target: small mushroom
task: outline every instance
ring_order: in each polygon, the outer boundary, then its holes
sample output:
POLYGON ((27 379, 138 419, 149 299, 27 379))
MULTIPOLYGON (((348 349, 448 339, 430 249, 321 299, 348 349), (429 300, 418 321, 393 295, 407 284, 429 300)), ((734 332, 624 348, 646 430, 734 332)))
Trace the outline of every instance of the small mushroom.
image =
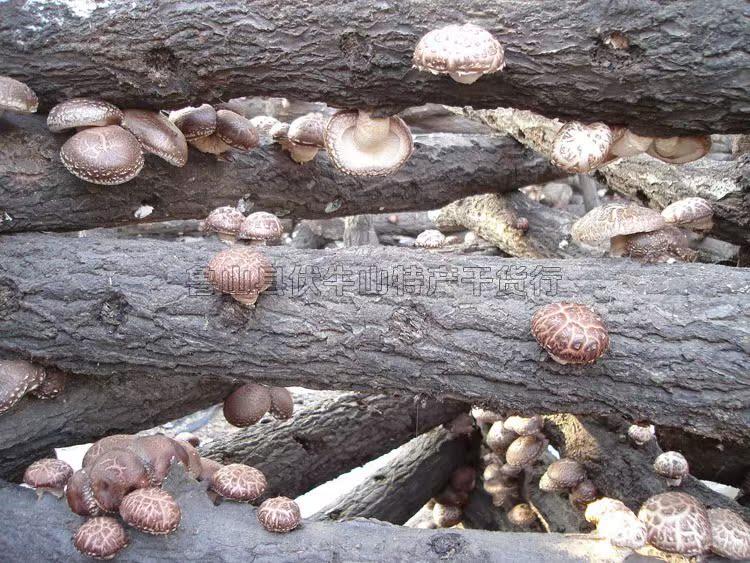
POLYGON ((216 123, 215 132, 209 136, 199 137, 191 140, 190 144, 200 151, 205 153, 217 155, 225 153, 232 149, 243 151, 251 150, 259 145, 260 139, 258 132, 249 120, 230 110, 221 109, 216 112, 216 123))
POLYGON ((130 109, 123 112, 122 127, 131 133, 137 138, 145 152, 154 154, 176 167, 181 167, 186 164, 188 157, 187 142, 181 130, 160 113, 151 111, 130 109))
POLYGON ((33 462, 26 470, 23 477, 24 483, 36 489, 40 495, 44 492, 49 492, 59 498, 63 496, 65 487, 69 480, 73 474, 73 469, 68 463, 62 460, 54 458, 46 458, 33 462))
POLYGON ((596 524, 598 534, 609 540, 613 546, 630 550, 638 549, 645 545, 646 539, 646 528, 636 515, 619 500, 604 497, 591 503, 586 507, 585 516, 586 521, 596 524))
POLYGON ((506 419, 503 426, 508 430, 520 436, 534 435, 542 431, 544 426, 544 420, 540 415, 535 415, 531 417, 512 416, 506 419))
POLYGON ((609 344, 608 332, 601 319, 593 310, 582 304, 562 302, 547 305, 537 310, 532 317, 532 334, 555 362, 562 364, 572 364, 581 365, 593 363, 604 354, 609 344))
POLYGON ((430 229, 422 232, 418 235, 415 241, 415 245, 416 247, 432 249, 439 248, 444 246, 446 237, 438 230, 430 229))
POLYGON ((663 217, 657 212, 646 207, 616 203, 609 203, 593 209, 574 223, 571 232, 573 238, 579 242, 594 243, 610 239, 610 254, 615 257, 623 254, 626 240, 625 235, 649 232, 664 228, 666 223, 663 217))
POLYGON ((38 105, 38 99, 35 93, 25 84, 12 78, 5 76, 0 76, 0 116, 5 110, 17 113, 33 113, 37 111, 38 105))
POLYGON ((569 496, 569 501, 572 506, 580 510, 585 510, 588 504, 593 502, 597 499, 598 492, 596 487, 590 479, 585 479, 574 487, 569 496))
POLYGON ((183 134, 187 141, 193 141, 197 139, 211 136, 215 133, 217 125, 217 112, 210 104, 203 104, 198 107, 188 107, 169 113, 169 120, 177 126, 183 134))
POLYGON ((688 463, 684 456, 678 452, 670 451, 661 454, 657 457, 654 463, 654 471, 659 475, 666 478, 669 485, 674 486, 679 486, 683 478, 689 476, 689 468, 688 463))
POLYGON ((143 532, 154 535, 163 535, 172 532, 178 528, 181 520, 181 513, 178 503, 170 493, 157 487, 150 487, 136 490, 125 496, 119 508, 119 512, 124 522, 133 527, 143 532))
POLYGON ((482 76, 502 70, 505 65, 504 50, 500 43, 486 30, 473 24, 457 25, 453 24, 430 32, 423 36, 418 43, 413 54, 413 65, 420 71, 427 71, 433 74, 449 74, 454 81, 464 84, 472 84, 482 76))
POLYGON ((294 401, 292 396, 286 388, 282 387, 269 387, 268 390, 271 400, 271 405, 269 411, 277 420, 288 420, 293 416, 294 406, 294 401))
POLYGON ((30 391, 31 395, 39 399, 46 400, 55 398, 63 391, 65 386, 67 377, 65 373, 56 368, 48 368, 45 369, 45 377, 39 386, 30 391))
POLYGON ((272 267, 266 256, 247 247, 234 247, 218 253, 208 265, 207 276, 210 283, 219 291, 230 295, 242 305, 251 306, 255 304, 259 295, 272 285, 272 267))
POLYGON ((103 560, 111 559, 129 543, 124 527, 114 518, 106 516, 99 516, 90 519, 80 526, 76 532, 73 540, 76 550, 86 556, 103 560))
POLYGON ((647 541, 650 545, 668 553, 674 553, 689 557, 704 554, 711 548, 711 527, 707 511, 696 499, 689 495, 679 492, 668 492, 651 496, 642 506, 638 514, 639 519, 646 525, 647 541))
POLYGON ((457 525, 461 522, 463 514, 462 509, 457 506, 447 505, 436 503, 433 509, 433 520, 436 526, 440 528, 449 528, 457 525))
POLYGON ((238 427, 248 427, 258 422, 272 407, 272 397, 268 387, 252 383, 248 383, 235 390, 224 400, 223 407, 224 416, 229 423, 238 427))
POLYGON ((612 133, 613 141, 610 150, 610 156, 619 157, 631 157, 646 152, 650 147, 653 141, 653 137, 642 136, 634 133, 627 128, 623 127, 612 127, 612 133))
POLYGON ((708 515, 711 528, 711 551, 723 557, 736 560, 750 560, 750 526, 739 515, 728 509, 722 508, 713 508, 708 510, 708 515))
POLYGON ((235 208, 230 206, 222 206, 211 211, 206 219, 201 225, 201 230, 208 232, 214 232, 218 234, 219 239, 230 244, 236 241, 243 221, 245 220, 245 216, 241 212, 235 208))
POLYGON ((318 113, 310 113, 296 119, 290 124, 286 134, 287 139, 289 143, 290 156, 296 162, 302 164, 310 161, 314 159, 320 149, 325 148, 324 137, 326 122, 322 114, 318 113))
POLYGON ((91 480, 89 474, 84 468, 73 473, 67 484, 65 491, 67 501, 70 508, 73 512, 82 516, 100 516, 103 512, 102 508, 97 504, 93 493, 91 480))
POLYGON ((283 228, 278 218, 273 214, 266 212, 256 212, 251 214, 242 221, 238 235, 238 239, 242 240, 249 241, 251 245, 264 245, 268 242, 280 240, 283 234, 283 228))
POLYGON ((88 182, 103 185, 115 185, 125 183, 138 175, 144 166, 144 158, 140 144, 134 135, 119 126, 113 125, 83 129, 65 142, 60 151, 61 161, 72 174, 88 182))
POLYGON ((97 441, 88 449, 83 458, 82 463, 82 468, 89 469, 93 465, 98 457, 102 454, 115 449, 128 449, 135 439, 135 436, 124 434, 117 434, 105 437, 97 441))
POLYGON ((520 436, 510 444, 506 452, 506 463, 513 466, 520 467, 530 466, 543 452, 546 447, 546 441, 537 436, 520 436))
POLYGON ((210 488, 224 498, 240 502, 252 502, 263 494, 266 488, 267 484, 265 476, 258 470, 252 467, 241 464, 233 463, 222 467, 216 471, 210 480, 210 488))
POLYGON ((627 433, 629 438, 638 446, 644 445, 653 439, 655 435, 655 431, 653 425, 647 424, 634 424, 629 426, 627 433))
POLYGON ((528 527, 535 522, 537 518, 536 514, 530 505, 526 503, 521 503, 514 506, 508 513, 508 520, 513 524, 520 527, 528 527))
POLYGON ((257 512, 257 517, 262 526, 268 531, 284 533, 292 530, 298 527, 301 521, 301 513, 298 504, 290 498, 280 496, 278 497, 270 498, 261 503, 257 512))
POLYGON ((257 116, 250 119, 251 124, 256 128, 261 138, 266 141, 271 140, 271 130, 273 127, 281 122, 277 119, 271 116, 261 115, 262 116, 257 116))
POLYGON ((698 197, 688 197, 677 201, 664 208, 661 213, 667 224, 687 228, 693 230, 710 230, 713 226, 713 210, 711 204, 705 199, 698 197))
POLYGON ((518 434, 506 428, 502 421, 494 422, 485 436, 485 441, 490 449, 495 452, 503 452, 518 436, 518 434))
POLYGON ((292 147, 288 137, 288 133, 290 126, 288 123, 279 122, 272 126, 269 131, 269 135, 273 142, 278 143, 283 150, 291 151, 292 147))
POLYGON ((358 176, 380 176, 394 173, 407 162, 413 152, 413 139, 408 126, 400 117, 374 118, 364 111, 342 110, 334 114, 329 120, 325 130, 325 145, 329 158, 339 170, 346 174, 358 176))
POLYGON ((711 148, 711 140, 710 136, 688 136, 684 137, 655 138, 647 152, 651 156, 667 163, 674 164, 683 164, 697 160, 708 154, 711 148))
POLYGON ((37 388, 44 381, 45 371, 43 367, 21 360, 0 360, 0 414, 4 413, 16 405, 27 392, 37 388))
POLYGON ((116 449, 104 453, 97 457, 89 472, 92 485, 92 489, 96 503, 106 512, 116 512, 125 495, 136 489, 148 487, 150 483, 149 475, 141 459, 135 454, 129 451, 116 449))
POLYGON ((586 472, 583 466, 578 462, 574 460, 566 458, 562 458, 551 463, 543 475, 539 483, 540 489, 551 492, 559 492, 574 488, 586 478, 586 472))
POLYGON ((613 141, 611 130, 606 124, 599 122, 586 125, 578 122, 569 122, 560 129, 553 140, 552 149, 552 162, 564 170, 571 173, 584 173, 592 170, 604 162, 608 155, 613 141))
POLYGON ((693 262, 698 258, 698 253, 690 248, 687 236, 678 228, 671 226, 667 226, 661 229, 644 233, 637 233, 630 235, 624 235, 619 239, 618 248, 622 249, 619 254, 647 263, 662 262, 672 262, 676 260, 687 262, 693 262))

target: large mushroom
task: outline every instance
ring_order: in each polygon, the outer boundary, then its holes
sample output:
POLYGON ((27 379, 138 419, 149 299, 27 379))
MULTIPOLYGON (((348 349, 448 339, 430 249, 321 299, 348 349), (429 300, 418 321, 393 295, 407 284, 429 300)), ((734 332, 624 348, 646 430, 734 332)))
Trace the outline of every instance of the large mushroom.
POLYGON ((645 207, 614 202, 596 207, 575 222, 571 230, 572 237, 579 242, 590 243, 596 243, 610 239, 610 254, 614 256, 621 256, 625 251, 626 236, 641 233, 651 232, 665 227, 666 223, 662 215, 655 211, 645 207))
POLYGON ((33 113, 37 111, 38 105, 38 99, 35 93, 25 84, 12 78, 5 76, 0 76, 0 117, 5 110, 17 113, 33 113))
POLYGON ((151 111, 130 109, 123 112, 122 127, 131 133, 137 138, 145 152, 154 154, 174 166, 181 167, 186 164, 188 156, 187 142, 181 130, 160 113, 151 111))
POLYGON ((555 362, 562 364, 589 364, 595 362, 606 350, 609 344, 608 332, 601 319, 593 310, 582 304, 562 302, 547 305, 537 310, 532 317, 532 334, 555 362))
POLYGON ((534 435, 532 436, 520 436, 510 444, 506 452, 506 460, 507 464, 518 467, 523 467, 530 466, 543 452, 547 445, 546 440, 538 436, 534 435))
POLYGON ((586 520, 596 525, 598 534, 609 540, 612 545, 618 548, 630 551, 638 549, 644 546, 646 542, 646 527, 632 511, 620 501, 606 497, 590 503, 587 507, 585 513, 586 520))
POLYGON ((113 512, 118 509, 123 498, 132 491, 140 488, 144 488, 150 485, 149 475, 141 459, 135 454, 129 451, 117 449, 99 455, 90 470, 91 485, 96 503, 106 512, 113 512))
POLYGON ((67 501, 70 508, 73 512, 82 516, 98 516, 102 514, 103 510, 96 502, 93 491, 90 477, 86 469, 80 469, 74 473, 68 481, 65 491, 67 501))
POLYGON ((99 127, 111 125, 120 125, 123 118, 123 112, 115 106, 105 101, 87 98, 75 98, 63 102, 53 107, 47 117, 47 124, 50 132, 59 132, 69 129, 87 127, 99 127))
POLYGON ((271 406, 269 410, 272 416, 279 420, 288 420, 293 416, 294 406, 293 398, 289 391, 283 387, 270 387, 268 390, 271 400, 271 406))
POLYGON ((703 505, 690 495, 679 492, 669 492, 652 496, 643 504, 638 514, 639 519, 646 525, 647 541, 650 545, 668 553, 674 553, 689 557, 704 554, 711 548, 711 526, 707 512, 703 505))
POLYGON ((209 136, 197 137, 189 142, 199 151, 210 154, 219 155, 234 149, 242 151, 248 151, 258 146, 261 141, 257 130, 249 120, 230 110, 222 109, 216 111, 215 132, 209 136))
POLYGON ((324 137, 326 122, 324 116, 319 113, 311 113, 302 116, 292 121, 286 133, 291 158, 296 162, 302 164, 310 161, 314 159, 320 149, 325 148, 324 137))
POLYGON ((73 470, 71 466, 63 460, 52 458, 46 458, 36 461, 29 466, 26 470, 23 477, 24 483, 36 489, 39 493, 48 492, 58 497, 62 497, 66 485, 73 474, 73 470))
POLYGON ((61 161, 72 174, 88 182, 104 185, 115 185, 124 183, 136 177, 144 166, 144 158, 140 143, 134 135, 117 125, 83 129, 65 142, 60 151, 61 161))
POLYGON ((678 226, 694 230, 710 230, 713 225, 712 219, 713 215, 713 210, 711 204, 705 199, 698 197, 688 197, 679 200, 669 205, 662 210, 662 215, 668 225, 678 226))
POLYGON ((553 139, 552 150, 552 162, 567 172, 574 173, 583 173, 591 171, 606 160, 610 152, 613 141, 612 131, 606 124, 599 122, 586 125, 579 122, 569 122, 562 127, 553 139))
POLYGON ((697 160, 708 154, 711 148, 711 140, 710 136, 686 136, 683 137, 655 138, 647 152, 651 156, 669 164, 683 164, 697 160))
POLYGON ((256 302, 259 294, 271 286, 272 266, 264 255, 249 248, 241 247, 234 247, 218 253, 208 265, 207 276, 210 283, 219 291, 230 295, 241 304, 247 306, 253 306, 256 302))

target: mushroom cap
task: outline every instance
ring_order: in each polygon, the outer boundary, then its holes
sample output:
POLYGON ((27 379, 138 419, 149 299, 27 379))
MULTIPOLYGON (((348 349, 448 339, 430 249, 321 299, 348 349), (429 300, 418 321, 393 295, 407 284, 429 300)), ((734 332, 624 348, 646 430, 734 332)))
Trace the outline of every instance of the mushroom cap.
POLYGON ((257 517, 262 526, 267 530, 271 532, 288 532, 298 527, 301 521, 301 515, 299 506, 295 501, 286 497, 280 496, 265 500, 259 507, 257 513, 257 517))
POLYGON ((551 463, 545 473, 551 481, 567 489, 575 487, 586 478, 586 472, 583 466, 578 462, 572 459, 562 458, 551 463))
POLYGON ((571 233, 575 240, 588 243, 602 241, 616 236, 653 231, 665 227, 666 223, 661 215, 655 211, 645 207, 634 205, 628 205, 620 203, 609 203, 593 209, 574 223, 571 233))
POLYGON ((647 152, 650 156, 671 164, 682 164, 694 161, 701 158, 709 153, 712 144, 710 136, 686 136, 684 137, 655 138, 647 152))
POLYGON ((201 458, 201 473, 199 477, 199 481, 206 481, 210 480, 213 476, 223 465, 220 463, 214 460, 202 457, 201 458))
POLYGON ((272 128, 281 122, 279 120, 271 116, 261 115, 262 116, 257 116, 250 119, 251 124, 257 129, 260 135, 270 136, 270 132, 272 128))
POLYGON ((473 406, 471 410, 471 414, 477 422, 482 423, 487 423, 492 424, 496 422, 501 421, 505 418, 503 415, 481 407, 477 406, 473 406))
POLYGON ((463 466, 454 470, 451 476, 450 483, 453 488, 458 491, 469 492, 474 489, 476 476, 476 470, 470 466, 463 466))
POLYGON ((289 391, 283 387, 270 387, 268 390, 271 400, 271 406, 269 411, 273 416, 279 420, 288 420, 293 416, 294 406, 293 398, 289 391))
POLYGON ((713 508, 708 510, 708 515, 711 527, 711 551, 723 557, 738 560, 745 560, 750 559, 750 526, 739 515, 728 509, 720 508, 713 508))
POLYGON ((508 520, 514 525, 522 527, 529 527, 537 518, 536 514, 530 505, 526 503, 521 503, 515 505, 508 513, 508 520))
POLYGON ((547 473, 545 472, 541 477, 538 484, 540 490, 547 492, 559 493, 564 492, 568 489, 563 485, 551 479, 547 473))
POLYGON ((438 248, 444 246, 446 237, 438 230, 430 229, 422 232, 418 235, 415 242, 415 246, 425 248, 438 248))
POLYGON ((129 451, 116 449, 104 453, 97 457, 89 472, 92 485, 92 489, 96 503, 106 512, 115 512, 119 507, 125 495, 136 489, 148 487, 150 483, 148 472, 140 458, 135 454, 129 451))
POLYGON ((647 151, 653 142, 653 137, 649 137, 638 135, 624 127, 613 127, 612 130, 613 141, 610 150, 610 155, 618 157, 631 157, 647 151))
POLYGON ((88 473, 84 468, 73 473, 67 484, 65 491, 68 504, 70 508, 73 512, 82 516, 98 516, 103 512, 97 503, 94 497, 91 480, 88 473))
POLYGON ((501 420, 493 423, 486 435, 485 440, 489 448, 494 451, 497 452, 505 450, 518 436, 516 433, 506 428, 501 420))
POLYGON ((273 214, 266 212, 254 212, 244 219, 241 225, 238 236, 239 239, 263 241, 270 241, 279 240, 283 234, 283 228, 279 219, 273 214))
POLYGON ((85 454, 82 461, 82 468, 89 469, 100 455, 106 452, 116 449, 128 449, 137 437, 125 434, 115 434, 101 439, 92 444, 85 454))
POLYGON ((198 107, 188 107, 169 113, 169 120, 178 127, 188 141, 210 136, 216 131, 217 123, 217 111, 209 104, 203 104, 198 107))
POLYGON ((659 475, 671 479, 680 479, 689 475, 689 466, 685 457, 678 452, 673 451, 669 451, 661 454, 657 457, 654 463, 654 471, 659 475))
POLYGON ((271 286, 272 274, 272 267, 265 255, 249 248, 237 246, 227 249, 217 254, 208 265, 207 274, 208 280, 218 291, 253 302, 257 296, 271 286))
POLYGON ((647 542, 654 547, 668 553, 676 553, 686 556, 698 555, 707 552, 711 545, 711 530, 709 518, 706 510, 703 505, 690 495, 679 492, 667 492, 650 497, 642 506, 638 514, 639 519, 645 523, 647 532, 647 542))
POLYGON ((633 424, 629 426, 627 433, 629 438, 638 445, 643 445, 652 440, 656 434, 652 425, 633 424))
POLYGON ((269 135, 273 141, 277 142, 288 141, 288 134, 290 127, 288 123, 278 122, 272 126, 269 130, 269 135))
POLYGON ((238 235, 243 221, 246 217, 238 210, 231 206, 222 206, 211 211, 205 221, 204 230, 208 232, 214 232, 223 234, 238 235))
POLYGON ((140 143, 134 135, 119 126, 111 125, 86 129, 77 133, 65 142, 60 151, 61 161, 72 174, 88 182, 104 185, 116 185, 129 181, 139 174, 145 162, 140 143))
POLYGON ((21 360, 0 360, 0 414, 4 413, 14 406, 29 391, 35 389, 43 382, 45 375, 45 371, 43 367, 21 360))
POLYGON ((598 492, 596 487, 590 479, 585 479, 574 487, 569 496, 569 500, 574 507, 581 508, 585 508, 587 504, 595 501, 597 497, 598 492))
POLYGON ((259 134, 257 130, 249 120, 242 116, 230 110, 221 109, 216 112, 216 128, 215 135, 223 142, 235 149, 243 151, 249 151, 258 146, 260 142, 259 134))
POLYGON ((451 486, 447 486, 434 498, 436 502, 441 504, 462 507, 468 504, 469 497, 469 493, 465 491, 461 491, 457 490, 451 486))
POLYGON ((6 110, 18 113, 33 113, 37 111, 38 101, 36 94, 24 83, 6 76, 0 76, 0 112, 6 110))
POLYGON ((189 456, 185 448, 174 440, 162 434, 137 437, 127 449, 136 454, 146 468, 151 484, 158 487, 168 475, 173 463, 181 463, 186 469, 190 468, 189 456))
POLYGON ((33 462, 26 470, 23 477, 23 482, 34 488, 45 489, 62 492, 73 473, 72 467, 66 462, 62 460, 54 458, 46 458, 33 462))
POLYGON ((290 142, 296 145, 321 149, 325 147, 324 138, 326 123, 324 116, 320 113, 309 113, 292 121, 287 132, 287 137, 290 142))
POLYGON ((609 344, 608 332, 601 319, 594 311, 582 304, 563 302, 546 305, 542 307, 535 312, 532 318, 531 328, 533 336, 555 361, 561 364, 589 364, 595 362, 606 350, 609 344))
POLYGON ((620 511, 630 512, 630 510, 625 504, 618 500, 606 497, 604 497, 588 504, 584 515, 586 520, 587 521, 598 525, 601 520, 609 514, 620 511))
POLYGON ((711 204, 705 199, 698 197, 688 197, 677 201, 669 205, 663 209, 661 214, 666 222, 671 225, 688 225, 701 222, 710 221, 713 215, 713 210, 711 204))
POLYGON ((536 436, 520 436, 510 444, 506 452, 506 463, 513 466, 522 467, 532 464, 545 449, 546 445, 544 440, 536 436))
POLYGON ((437 502, 433 508, 433 520, 436 526, 442 528, 447 528, 452 527, 460 523, 463 515, 461 507, 450 505, 445 505, 437 502))
POLYGON ((504 423, 505 428, 521 436, 537 434, 543 430, 544 424, 544 419, 539 415, 535 415, 531 417, 512 416, 506 419, 504 423))
POLYGON ((368 147, 362 147, 355 142, 354 134, 359 120, 372 121, 366 113, 353 110, 343 110, 335 113, 329 120, 325 130, 325 147, 331 160, 338 169, 346 174, 358 176, 379 176, 394 173, 408 161, 413 151, 413 139, 408 125, 399 117, 389 117, 388 131, 384 138, 368 147))
POLYGON ((609 540, 614 546, 631 549, 639 549, 645 545, 647 536, 646 527, 630 509, 613 511, 605 514, 597 524, 597 532, 603 537, 609 540))
POLYGON ((231 424, 238 427, 246 427, 256 423, 272 408, 272 397, 268 387, 252 383, 248 383, 235 390, 224 400, 223 409, 224 415, 227 421, 231 424))
POLYGON ((115 518, 106 516, 98 516, 88 520, 78 528, 74 536, 74 545, 77 551, 86 556, 98 559, 111 559, 121 550, 128 545, 128 539, 124 528, 115 518))
POLYGON ((696 260, 698 253, 690 249, 688 238, 680 229, 669 225, 655 231, 625 235, 622 244, 618 244, 618 249, 616 253, 646 262, 662 262, 676 258, 683 261, 692 262, 696 260))
POLYGON ((187 142, 182 132, 166 117, 158 112, 130 109, 123 112, 122 127, 134 135, 140 143, 144 151, 158 156, 174 166, 181 167, 186 164, 188 157, 188 149, 187 142))
POLYGON ((64 389, 67 377, 65 373, 56 368, 48 368, 45 369, 45 376, 40 385, 31 391, 31 394, 35 397, 43 400, 52 399, 58 396, 64 389))
POLYGON ((127 524, 143 532, 155 535, 167 534, 177 529, 181 519, 181 511, 175 498, 168 492, 157 487, 150 487, 133 491, 124 497, 119 509, 120 515, 127 524))
POLYGON ((233 463, 223 466, 214 473, 210 480, 210 488, 221 496, 230 500, 241 502, 252 502, 263 494, 267 485, 266 479, 262 472, 252 467, 242 464, 233 463))
POLYGON ((568 122, 560 129, 553 140, 552 151, 552 162, 559 167, 568 172, 575 173, 582 173, 590 171, 603 162, 608 156, 612 143, 612 132, 606 124, 598 122, 587 125, 579 122, 568 122))
POLYGON ((79 127, 118 125, 122 122, 123 112, 115 106, 105 101, 87 98, 75 98, 63 102, 53 107, 48 114, 47 121, 48 128, 52 132, 58 132, 79 127))
POLYGON ((488 31, 471 23, 462 25, 454 24, 429 32, 420 39, 413 54, 413 65, 420 71, 428 71, 434 74, 451 73, 460 75, 479 75, 492 73, 504 69, 505 61, 503 46, 488 31))

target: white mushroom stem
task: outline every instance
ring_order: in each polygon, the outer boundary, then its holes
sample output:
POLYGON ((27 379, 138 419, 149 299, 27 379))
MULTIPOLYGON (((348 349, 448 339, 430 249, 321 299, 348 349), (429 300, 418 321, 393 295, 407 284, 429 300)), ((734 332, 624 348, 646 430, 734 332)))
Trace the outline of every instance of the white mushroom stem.
POLYGON ((672 486, 678 486, 681 484, 682 478, 667 478, 666 480, 669 485, 672 486))
POLYGON ((475 73, 470 73, 450 72, 449 76, 455 81, 462 84, 472 84, 478 80, 484 73, 479 72, 475 73))
POLYGON ((317 154, 319 150, 318 148, 293 144, 294 143, 289 143, 289 149, 291 158, 297 163, 302 164, 313 160, 317 154))
POLYGON ((254 307, 256 302, 258 298, 258 293, 246 293, 244 294, 232 294, 233 298, 243 305, 247 307, 254 307))
POLYGON ((358 148, 365 151, 372 149, 380 144, 387 139, 390 131, 390 118, 372 118, 368 113, 359 110, 356 125, 353 135, 354 141, 358 148))
POLYGON ((220 240, 230 245, 234 244, 237 240, 235 235, 230 234, 226 233, 218 233, 218 236, 220 240))

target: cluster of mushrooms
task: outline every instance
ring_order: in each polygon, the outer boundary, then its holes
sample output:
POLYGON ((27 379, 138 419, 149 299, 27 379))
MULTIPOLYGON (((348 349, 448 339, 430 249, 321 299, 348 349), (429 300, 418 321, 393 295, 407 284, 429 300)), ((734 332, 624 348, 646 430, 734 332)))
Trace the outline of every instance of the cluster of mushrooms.
POLYGON ((470 466, 462 466, 453 471, 449 482, 441 492, 426 505, 432 512, 432 519, 435 526, 439 528, 449 528, 457 525, 462 521, 463 509, 469 501, 469 495, 475 486, 476 476, 476 470, 470 466))

